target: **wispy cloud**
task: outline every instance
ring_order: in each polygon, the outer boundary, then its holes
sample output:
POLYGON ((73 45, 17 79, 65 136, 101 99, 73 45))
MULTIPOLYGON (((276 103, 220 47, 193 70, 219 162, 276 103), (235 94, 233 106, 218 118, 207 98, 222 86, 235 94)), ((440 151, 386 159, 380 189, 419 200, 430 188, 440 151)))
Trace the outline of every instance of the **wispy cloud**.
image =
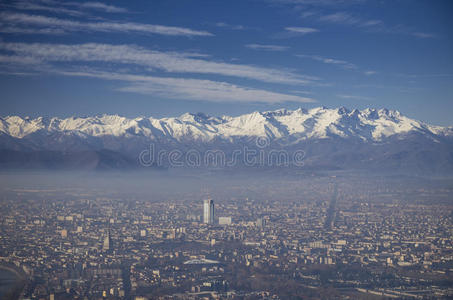
POLYGON ((316 15, 317 13, 317 12, 310 10, 304 10, 301 14, 300 16, 303 18, 308 18, 316 15))
POLYGON ((125 86, 117 88, 119 91, 137 93, 158 96, 166 98, 186 100, 200 100, 214 102, 253 102, 270 103, 293 102, 316 102, 311 98, 287 94, 272 92, 260 89, 249 88, 228 83, 208 80, 145 76, 116 73, 107 73, 92 71, 83 71, 81 72, 61 72, 62 75, 88 77, 127 82, 125 86))
POLYGON ((295 56, 302 58, 306 58, 321 62, 327 64, 337 65, 338 66, 345 69, 357 69, 357 66, 354 64, 343 60, 328 58, 316 55, 309 55, 299 54, 295 56))
POLYGON ((345 94, 337 94, 336 96, 339 98, 343 99, 352 100, 362 100, 369 101, 373 100, 373 98, 364 96, 351 95, 345 94))
POLYGON ((246 29, 246 27, 242 25, 233 25, 223 22, 218 22, 214 25, 218 27, 225 28, 235 30, 242 30, 246 29))
POLYGON ((347 24, 351 25, 360 23, 360 19, 354 17, 347 13, 343 12, 336 12, 336 13, 325 15, 320 16, 319 20, 326 22, 343 24, 347 24))
POLYGON ((36 11, 42 11, 55 13, 60 14, 64 14, 74 16, 81 16, 85 14, 84 12, 73 9, 71 9, 57 5, 48 6, 38 1, 29 1, 23 0, 25 1, 16 1, 3 5, 4 8, 13 8, 17 10, 36 11))
POLYGON ((437 35, 431 33, 417 32, 413 32, 412 35, 416 37, 425 39, 432 38, 437 38, 437 35))
POLYGON ((128 12, 128 10, 124 8, 115 6, 114 5, 106 4, 99 2, 84 2, 80 3, 74 3, 75 6, 78 6, 82 8, 86 8, 100 10, 110 13, 123 13, 128 12))
POLYGON ((308 91, 294 90, 289 91, 294 94, 300 94, 309 95, 313 95, 314 93, 315 92, 308 91))
POLYGON ((0 63, 10 64, 29 65, 35 65, 40 64, 43 62, 42 61, 33 57, 28 56, 14 55, 1 55, 0 53, 0 63))
POLYGON ((409 74, 397 73, 392 75, 404 78, 414 79, 431 78, 444 78, 453 77, 453 73, 448 73, 430 74, 409 74))
POLYGON ((66 33, 67 32, 62 29, 56 28, 27 28, 19 27, 12 25, 6 25, 2 27, 0 27, 0 32, 4 33, 17 34, 36 34, 55 35, 62 35, 66 33))
POLYGON ((428 38, 435 38, 439 37, 435 34, 415 31, 408 27, 403 25, 391 26, 386 25, 382 20, 374 19, 366 19, 351 14, 347 12, 337 12, 332 14, 322 15, 319 16, 319 21, 324 22, 335 24, 345 25, 358 27, 369 32, 374 32, 394 34, 410 35, 419 38, 427 39, 428 38))
POLYGON ((166 72, 181 73, 215 74, 219 75, 244 78, 267 82, 288 84, 307 85, 312 83, 317 78, 296 74, 288 71, 245 65, 211 61, 204 59, 200 59, 200 55, 191 53, 171 52, 164 52, 148 50, 137 46, 129 45, 121 45, 99 44, 94 43, 73 45, 51 44, 43 44, 37 43, 33 44, 21 43, 0 43, 0 50, 12 53, 17 56, 30 57, 40 60, 45 63, 50 62, 98 62, 124 64, 131 64, 148 70, 161 70, 166 72))
POLYGON ((83 10, 87 11, 92 10, 100 11, 108 13, 125 13, 129 11, 124 8, 100 2, 86 2, 66 1, 44 0, 20 0, 9 3, 6 7, 12 7, 16 9, 22 10, 43 11, 48 11, 57 13, 61 13, 71 15, 82 15, 86 12, 80 11, 83 10))
POLYGON ((244 46, 247 48, 256 50, 275 51, 285 51, 290 48, 286 46, 272 45, 253 44, 248 44, 244 46))
POLYGON ((297 5, 316 6, 320 6, 333 7, 341 5, 347 5, 360 3, 365 1, 363 0, 265 0, 268 2, 279 4, 292 4, 297 5))
POLYGON ((286 27, 285 30, 290 32, 302 35, 319 32, 319 30, 314 28, 304 27, 286 27))
POLYGON ((377 72, 375 71, 370 70, 363 72, 363 73, 368 76, 377 74, 377 72))
POLYGON ((358 26, 364 27, 381 25, 383 21, 379 20, 366 20, 352 15, 346 12, 338 12, 334 13, 325 15, 321 15, 319 18, 320 21, 338 24, 342 24, 358 26))
POLYGON ((51 17, 18 13, 2 12, 0 15, 0 28, 10 27, 12 26, 17 29, 23 28, 23 33, 28 33, 32 29, 36 30, 36 27, 44 29, 55 29, 66 32, 83 31, 112 32, 133 32, 174 36, 210 36, 214 35, 206 31, 200 31, 187 28, 170 26, 146 24, 129 22, 82 22, 51 17))

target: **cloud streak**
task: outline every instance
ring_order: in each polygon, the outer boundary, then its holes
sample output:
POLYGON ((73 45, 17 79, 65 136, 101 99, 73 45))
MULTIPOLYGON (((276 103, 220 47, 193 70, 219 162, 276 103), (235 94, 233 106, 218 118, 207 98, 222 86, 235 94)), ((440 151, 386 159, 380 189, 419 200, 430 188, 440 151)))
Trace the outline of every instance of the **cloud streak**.
POLYGON ((43 0, 38 1, 28 0, 22 0, 13 2, 7 6, 20 10, 46 11, 65 14, 77 16, 85 14, 86 13, 79 10, 93 10, 100 11, 108 13, 126 13, 129 11, 127 9, 109 4, 107 4, 100 2, 85 2, 65 1, 43 0))
POLYGON ((285 27, 283 32, 280 32, 273 35, 273 38, 278 39, 284 39, 298 37, 319 32, 319 30, 315 28, 307 27, 293 27, 289 26, 291 27, 285 27))
POLYGON ((0 50, 13 53, 17 56, 28 57, 32 57, 45 63, 72 62, 72 63, 83 62, 99 62, 135 65, 149 71, 158 70, 174 73, 185 73, 212 74, 250 79, 266 82, 287 84, 304 85, 310 85, 316 78, 296 74, 292 72, 253 66, 211 61, 199 58, 202 56, 191 53, 169 52, 152 51, 137 46, 129 45, 121 45, 99 44, 94 43, 73 45, 55 44, 45 44, 37 43, 33 44, 21 43, 0 43, 0 50))
POLYGON ((283 4, 298 5, 307 6, 334 7, 342 5, 348 5, 360 3, 364 1, 365 0, 267 0, 267 2, 269 2, 277 4, 283 4))
POLYGON ((289 49, 290 48, 286 46, 272 45, 253 44, 248 44, 244 47, 255 50, 274 51, 285 51, 289 49))
POLYGON ((88 31, 97 32, 117 32, 126 33, 131 32, 149 34, 156 34, 174 36, 212 36, 213 34, 206 31, 200 31, 187 28, 170 26, 147 24, 128 22, 113 22, 109 21, 101 22, 82 22, 51 17, 18 13, 2 12, 0 15, 0 28, 9 27, 11 26, 18 29, 23 28, 23 33, 27 33, 30 29, 35 30, 39 27, 50 30, 51 29, 66 32, 88 31))
POLYGON ((437 35, 430 33, 414 31, 413 30, 402 25, 394 26, 389 26, 385 25, 383 21, 376 19, 364 19, 350 14, 346 12, 338 12, 330 14, 324 15, 319 16, 319 21, 328 23, 352 26, 360 28, 365 29, 369 32, 374 32, 396 34, 410 35, 411 36, 424 39, 437 38, 437 35))
POLYGON ((339 98, 349 100, 359 100, 370 101, 374 99, 369 97, 364 96, 360 96, 344 94, 337 94, 339 95, 335 95, 339 98))
POLYGON ((285 30, 289 32, 298 34, 302 35, 319 32, 319 30, 314 28, 304 27, 286 27, 285 30))
POLYGON ((74 5, 84 8, 99 10, 110 13, 125 13, 129 11, 127 9, 111 5, 109 5, 99 2, 84 2, 82 3, 74 3, 74 5))
POLYGON ((322 57, 323 56, 313 55, 309 55, 299 54, 295 56, 302 58, 306 58, 321 62, 327 64, 337 65, 338 66, 345 69, 355 69, 359 68, 356 65, 346 61, 342 60, 335 59, 322 57))
MULTIPOLYGON (((59 6, 49 6, 39 2, 35 1, 15 1, 10 4, 6 5, 3 6, 6 8, 13 8, 17 10, 36 11, 42 11, 55 13, 60 14, 64 14, 74 16, 81 16, 85 14, 85 13, 80 11, 59 6)), ((63 0, 62 3, 64 3, 63 0)))
POLYGON ((317 102, 311 98, 273 92, 230 84, 225 82, 220 82, 208 80, 161 77, 148 76, 90 71, 82 71, 80 72, 59 72, 63 75, 70 76, 87 77, 127 82, 126 86, 118 88, 119 91, 136 93, 173 99, 205 101, 214 102, 241 102, 245 103, 252 102, 271 103, 294 102, 304 103, 311 102, 317 102))
POLYGON ((426 39, 433 38, 437 38, 437 35, 429 33, 419 32, 413 32, 412 35, 419 38, 426 39))
POLYGON ((319 20, 325 22, 339 24, 352 25, 354 26, 365 27, 381 25, 383 21, 379 20, 365 20, 351 15, 351 14, 344 12, 336 12, 336 13, 325 15, 320 16, 319 20))
POLYGON ((235 30, 245 30, 246 28, 242 25, 233 25, 223 22, 218 22, 214 24, 216 25, 215 26, 222 28, 225 28, 235 30))

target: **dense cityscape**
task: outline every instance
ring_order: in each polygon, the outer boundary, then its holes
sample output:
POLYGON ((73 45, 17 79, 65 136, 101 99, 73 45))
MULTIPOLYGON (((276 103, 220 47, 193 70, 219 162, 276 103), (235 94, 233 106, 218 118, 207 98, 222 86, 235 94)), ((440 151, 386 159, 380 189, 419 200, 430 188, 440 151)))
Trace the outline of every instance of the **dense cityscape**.
POLYGON ((20 294, 22 299, 317 299, 440 299, 453 297, 452 186, 448 181, 411 178, 362 177, 326 174, 319 176, 304 174, 271 183, 262 178, 238 180, 226 179, 213 184, 213 190, 166 191, 151 186, 147 197, 141 193, 114 187, 109 191, 102 189, 59 188, 40 190, 7 186, 2 188, 0 224, 0 260, 3 265, 17 271, 22 279, 9 296, 20 294))
POLYGON ((153 0, 149 1, 65 0, 0 0, 0 300, 412 300, 453 299, 453 0, 153 0))

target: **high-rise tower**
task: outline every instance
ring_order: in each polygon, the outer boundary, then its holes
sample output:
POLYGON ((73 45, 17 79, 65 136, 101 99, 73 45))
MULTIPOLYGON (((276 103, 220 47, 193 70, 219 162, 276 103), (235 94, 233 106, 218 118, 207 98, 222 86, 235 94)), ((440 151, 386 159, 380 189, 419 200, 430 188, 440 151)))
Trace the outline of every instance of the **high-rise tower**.
POLYGON ((204 199, 203 210, 203 222, 207 224, 214 224, 214 203, 212 199, 206 199, 205 201, 204 199))
POLYGON ((109 229, 106 236, 105 237, 103 243, 103 249, 104 251, 108 251, 111 250, 112 245, 110 233, 110 229, 109 229))

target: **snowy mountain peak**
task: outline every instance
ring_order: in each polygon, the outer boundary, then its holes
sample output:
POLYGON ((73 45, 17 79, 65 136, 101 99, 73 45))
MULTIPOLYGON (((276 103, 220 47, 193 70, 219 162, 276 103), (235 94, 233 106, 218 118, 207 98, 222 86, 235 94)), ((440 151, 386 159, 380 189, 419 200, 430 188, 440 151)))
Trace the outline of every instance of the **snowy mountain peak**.
POLYGON ((262 115, 267 116, 282 116, 289 115, 295 112, 297 112, 297 110, 295 111, 293 111, 282 108, 274 111, 268 111, 261 113, 262 115))
POLYGON ((348 114, 349 112, 349 110, 343 106, 342 106, 337 109, 338 113, 343 115, 344 114, 348 114))

